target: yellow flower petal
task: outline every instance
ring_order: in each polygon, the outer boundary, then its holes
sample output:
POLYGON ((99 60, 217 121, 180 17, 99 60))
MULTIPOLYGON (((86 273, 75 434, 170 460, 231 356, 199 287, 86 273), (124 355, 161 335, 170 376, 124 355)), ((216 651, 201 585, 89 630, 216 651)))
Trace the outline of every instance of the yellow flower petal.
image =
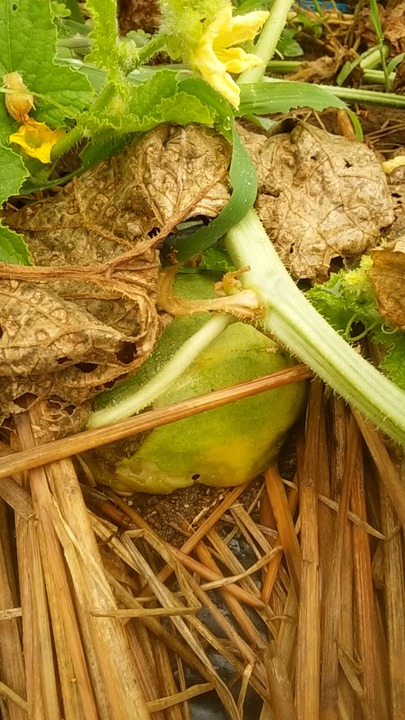
POLYGON ((239 15, 230 19, 222 29, 218 37, 217 43, 225 47, 230 47, 253 39, 262 27, 269 16, 269 11, 256 11, 243 15, 239 15))
POLYGON ((248 54, 240 48, 219 49, 216 53, 217 58, 226 66, 228 72, 235 73, 239 73, 262 64, 262 61, 255 54, 248 54))
POLYGON ((44 123, 40 123, 30 118, 29 121, 20 127, 17 132, 10 135, 9 140, 21 146, 28 156, 39 159, 43 163, 49 163, 51 160, 51 152, 53 147, 65 134, 65 130, 52 130, 44 123))
POLYGON ((240 89, 228 73, 239 73, 261 64, 261 60, 255 55, 246 53, 243 49, 233 47, 241 42, 253 39, 264 23, 269 15, 268 11, 258 11, 232 18, 233 6, 229 4, 221 10, 213 21, 209 23, 197 45, 191 53, 191 63, 201 74, 205 80, 228 100, 233 106, 238 107, 240 100, 240 89))
POLYGON ((238 107, 240 99, 240 88, 227 72, 225 66, 217 57, 210 47, 204 47, 198 55, 194 57, 193 62, 194 67, 200 72, 202 76, 210 85, 227 99, 233 106, 238 107))

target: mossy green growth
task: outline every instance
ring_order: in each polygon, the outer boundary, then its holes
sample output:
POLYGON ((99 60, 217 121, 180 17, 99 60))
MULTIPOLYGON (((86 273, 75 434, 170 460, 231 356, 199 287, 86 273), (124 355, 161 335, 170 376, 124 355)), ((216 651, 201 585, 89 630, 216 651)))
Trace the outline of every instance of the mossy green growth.
MULTIPOLYGON (((262 472, 277 453, 288 430, 302 413, 306 394, 306 383, 302 382, 285 386, 202 413, 153 430, 133 455, 118 462, 113 484, 117 489, 165 494, 197 482, 213 486, 233 486, 246 482, 262 472)), ((153 407, 164 407, 182 400, 283 369, 295 364, 287 354, 279 349, 274 342, 253 327, 237 321, 227 328, 197 359, 176 384, 156 400, 153 407)), ((165 342, 165 333, 182 335, 187 324, 187 336, 193 323, 196 330, 206 318, 200 315, 196 317, 177 318, 164 333, 161 342, 165 342)))

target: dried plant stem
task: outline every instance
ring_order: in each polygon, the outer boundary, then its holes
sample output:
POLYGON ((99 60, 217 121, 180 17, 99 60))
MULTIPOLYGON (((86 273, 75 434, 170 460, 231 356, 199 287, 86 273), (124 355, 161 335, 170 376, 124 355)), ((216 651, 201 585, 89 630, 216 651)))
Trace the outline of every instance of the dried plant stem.
MULTIPOLYGON (((26 720, 26 708, 24 709, 26 690, 26 684, 24 663, 18 625, 18 619, 14 617, 6 618, 0 620, 0 632, 1 636, 0 651, 0 662, 1 672, 4 688, 8 686, 9 690, 8 694, 3 692, 6 702, 7 712, 9 720, 26 720)), ((14 584, 12 574, 12 565, 9 551, 10 549, 6 532, 7 526, 6 509, 4 503, 0 500, 0 609, 7 610, 17 606, 17 595, 14 589, 14 584)))
POLYGON ((404 674, 405 660, 405 571, 403 549, 401 534, 398 530, 398 518, 391 501, 381 480, 380 483, 382 529, 387 538, 383 548, 385 579, 384 583, 387 631, 387 648, 390 679, 391 711, 391 720, 402 720, 405 716, 405 678, 404 674))
POLYGON ((160 698, 159 700, 148 702, 148 709, 155 714, 157 710, 170 708, 172 706, 178 703, 183 703, 191 698, 196 697, 213 689, 212 683, 201 683, 193 686, 166 698, 160 698))
MULTIPOLYGON (((344 707, 349 718, 355 718, 359 716, 360 712, 360 706, 357 700, 361 696, 357 692, 357 698, 353 690, 353 684, 349 682, 349 678, 343 671, 341 658, 354 658, 354 626, 355 622, 353 614, 354 603, 353 602, 353 554, 351 528, 346 524, 342 557, 341 576, 341 602, 340 619, 338 641, 338 654, 340 666, 339 670, 338 687, 338 705, 344 707)), ((358 678, 354 677, 357 685, 359 685, 358 678)))
POLYGON ((34 515, 26 522, 17 518, 16 527, 23 628, 23 644, 27 681, 28 720, 54 720, 61 717, 57 687, 56 670, 54 663, 51 632, 43 571, 40 556, 39 540, 34 515))
POLYGON ((58 466, 52 465, 53 475, 51 485, 65 522, 59 529, 60 537, 72 577, 73 577, 81 608, 81 626, 85 628, 86 646, 97 681, 96 687, 105 692, 107 698, 111 720, 139 720, 147 720, 149 716, 139 684, 138 675, 142 666, 141 658, 138 658, 138 673, 133 658, 130 654, 124 628, 120 620, 113 617, 94 617, 89 610, 94 608, 106 612, 116 609, 116 603, 105 575, 98 549, 74 470, 70 461, 62 461, 58 466))
POLYGON ((391 499, 403 527, 405 530, 405 487, 400 481, 387 451, 378 432, 369 421, 365 420, 357 411, 353 411, 355 417, 373 460, 384 483, 388 494, 391 499))
MULTIPOLYGON (((248 638, 254 648, 259 648, 264 646, 264 642, 260 634, 249 617, 244 611, 239 601, 228 590, 229 586, 218 589, 224 601, 247 638, 248 638)), ((221 575, 220 570, 206 546, 201 541, 196 549, 196 553, 202 563, 215 572, 221 575)))
POLYGON ((341 584, 342 562, 347 524, 347 517, 351 487, 350 482, 355 466, 359 449, 359 434, 353 416, 348 428, 348 445, 346 454, 347 462, 340 498, 337 521, 336 536, 328 587, 325 594, 325 604, 322 653, 321 704, 321 714, 322 720, 335 720, 338 703, 338 642, 341 607, 341 584))
MULTIPOLYGON (((235 703, 227 686, 212 667, 199 640, 190 630, 188 624, 202 628, 202 623, 194 615, 190 615, 187 620, 175 614, 171 619, 173 625, 186 643, 194 652, 203 664, 208 675, 208 680, 212 681, 224 707, 232 720, 238 720, 235 703)), ((143 576, 158 600, 163 605, 184 607, 183 603, 171 592, 153 572, 131 537, 132 533, 127 531, 122 537, 122 544, 129 562, 134 569, 143 576)), ((148 542, 156 551, 160 553, 166 562, 172 564, 172 569, 176 571, 177 578, 187 598, 190 594, 187 590, 189 586, 193 599, 195 595, 195 587, 187 571, 174 561, 164 544, 152 534, 147 537, 148 542)), ((206 631, 210 638, 209 642, 215 646, 217 640, 212 634, 206 631)), ((114 538, 110 541, 115 546, 116 542, 114 538)))
MULTIPOLYGON (((340 572, 339 579, 340 606, 337 641, 338 658, 354 658, 353 577, 353 567, 351 526, 346 522, 342 541, 340 536, 340 526, 346 503, 345 497, 349 490, 351 476, 346 467, 351 462, 352 454, 349 444, 354 442, 351 433, 348 439, 349 425, 349 410, 342 398, 331 396, 332 429, 330 443, 331 496, 340 500, 337 509, 339 513, 336 524, 337 535, 335 548, 337 552, 342 542, 340 572)), ((343 720, 350 720, 359 716, 361 711, 348 678, 340 665, 339 669, 337 693, 338 710, 343 720)), ((326 706, 333 703, 336 695, 332 686, 328 691, 326 687, 328 672, 326 665, 322 679, 322 701, 326 706)), ((332 568, 331 582, 333 585, 335 568, 332 568)), ((325 645, 331 642, 330 638, 325 637, 325 645)), ((355 675, 355 680, 359 686, 358 680, 355 675)), ((334 672, 334 663, 331 670, 334 672)), ((325 648, 324 652, 330 652, 325 648)))
MULTIPOLYGON (((69 583, 60 546, 51 517, 53 513, 53 503, 44 467, 31 470, 30 483, 43 570, 51 621, 52 633, 58 664, 58 676, 55 681, 61 688, 64 708, 63 715, 68 720, 76 720, 76 718, 97 719, 98 715, 93 697, 92 688, 85 661, 69 583), (72 684, 72 678, 76 678, 76 682, 72 684)), ((20 440, 25 447, 32 445, 34 440, 28 415, 24 414, 17 419, 20 440)))
MULTIPOLYGON (((31 481, 34 487, 33 496, 34 502, 39 501, 36 509, 42 531, 44 561, 53 557, 48 544, 49 532, 57 531, 59 540, 62 544, 79 602, 81 627, 84 637, 101 716, 113 720, 147 720, 149 715, 137 683, 132 659, 128 652, 128 645, 121 622, 113 617, 94 618, 88 612, 89 608, 94 607, 105 610, 116 607, 109 585, 105 577, 94 536, 83 501, 78 482, 71 463, 66 462, 48 466, 46 473, 54 499, 44 491, 45 483, 43 477, 37 481, 35 477, 38 470, 31 471, 31 481), (51 512, 56 503, 57 511, 51 512), (104 682, 101 688, 100 676, 104 682), (68 526, 64 517, 69 519, 68 526), (107 700, 106 706, 103 694, 107 700)), ((39 402, 31 411, 32 427, 40 427, 42 419, 42 408, 39 402)), ((51 612, 55 605, 51 596, 54 586, 49 583, 48 590, 51 612)), ((27 416, 17 420, 27 433, 27 416)), ((98 717, 98 713, 88 705, 89 717, 98 717)), ((75 626, 67 625, 66 618, 63 630, 67 633, 75 626)), ((70 602, 63 596, 58 598, 60 605, 70 602)), ((82 696, 90 702, 91 694, 84 692, 82 696)), ((85 679, 83 670, 79 676, 85 679)), ((55 630, 59 627, 56 621, 55 630)))
POLYGON ((283 663, 281 658, 275 641, 270 641, 268 646, 264 652, 263 657, 270 692, 271 696, 272 708, 275 718, 281 718, 284 720, 297 720, 297 713, 294 703, 292 689, 283 663))
MULTIPOLYGON (((280 565, 282 559, 282 555, 278 555, 269 563, 263 581, 261 597, 264 602, 268 604, 277 578, 280 565)), ((298 490, 293 487, 288 496, 288 505, 290 514, 292 519, 294 518, 298 503, 298 490)), ((278 537, 274 544, 274 548, 283 547, 279 534, 278 537)), ((267 492, 266 496, 271 507, 266 473, 265 475, 266 479, 266 488, 267 492)), ((300 556, 300 566, 301 564, 301 554, 300 556)))
POLYGON ((271 465, 265 473, 266 486, 267 492, 275 518, 280 541, 294 585, 297 596, 299 592, 302 567, 302 558, 300 549, 296 534, 290 507, 282 481, 275 465, 271 465))
POLYGON ((201 412, 287 384, 304 380, 313 374, 303 365, 298 365, 291 368, 230 387, 215 391, 195 398, 191 398, 166 408, 148 411, 136 417, 94 430, 85 431, 72 436, 13 454, 5 458, 0 458, 0 480, 5 477, 49 463, 69 457, 152 429, 201 412))
MULTIPOLYGON (((377 618, 374 594, 369 539, 367 534, 361 527, 352 526, 355 588, 355 597, 357 616, 358 649, 361 661, 363 693, 362 708, 365 720, 388 720, 388 714, 382 684, 382 662, 378 660, 379 650, 377 646, 377 618)), ((358 454, 352 485, 351 508, 359 517, 366 520, 365 492, 362 459, 358 454)))
MULTIPOLYGON (((172 554, 186 567, 193 572, 197 572, 204 580, 213 581, 221 580, 223 577, 220 573, 213 570, 185 553, 184 550, 180 550, 166 542, 166 544, 172 554)), ((238 585, 227 585, 228 592, 240 601, 252 607, 259 609, 264 607, 264 603, 259 599, 238 585)), ((151 533, 151 529, 147 522, 135 511, 130 507, 120 498, 115 493, 109 492, 109 495, 118 505, 133 521, 136 527, 146 529, 151 533)), ((244 486, 237 490, 244 491, 244 486)))
POLYGON ((311 409, 319 404, 319 396, 322 391, 320 382, 316 381, 311 385, 307 423, 305 458, 303 468, 298 470, 300 503, 302 569, 299 602, 299 612, 297 660, 296 699, 298 720, 320 720, 320 624, 321 612, 319 566, 318 513, 318 464, 319 418, 311 409))

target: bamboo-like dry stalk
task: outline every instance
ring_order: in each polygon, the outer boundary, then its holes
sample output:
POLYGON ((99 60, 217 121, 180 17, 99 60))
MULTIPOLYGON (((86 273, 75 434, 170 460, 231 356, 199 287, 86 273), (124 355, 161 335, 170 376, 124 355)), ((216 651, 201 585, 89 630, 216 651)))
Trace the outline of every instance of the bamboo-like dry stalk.
MULTIPOLYGON (((2 675, 4 685, 2 694, 5 698, 8 716, 12 720, 26 720, 26 713, 24 709, 26 701, 26 689, 25 670, 20 637, 18 618, 4 614, 0 620, 0 666, 3 670, 2 675), (11 692, 6 695, 6 688, 11 692), (21 701, 17 701, 17 696, 21 701), (11 693, 15 694, 15 698, 11 693)), ((6 612, 16 607, 19 600, 16 592, 11 554, 10 541, 8 531, 7 513, 5 503, 0 500, 0 609, 6 612)))
POLYGON ((341 609, 342 583, 342 566, 350 493, 350 481, 355 469, 359 446, 359 435, 353 418, 348 427, 348 444, 346 454, 347 459, 343 478, 338 511, 335 544, 329 576, 329 583, 325 593, 325 605, 323 629, 321 695, 321 716, 323 720, 335 720, 338 704, 338 673, 339 669, 338 650, 339 625, 341 609))
MULTIPOLYGON (((371 558, 368 535, 359 527, 353 525, 352 530, 353 541, 354 585, 357 618, 358 650, 361 662, 362 685, 364 694, 361 702, 364 716, 366 720, 388 720, 388 714, 387 705, 382 686, 383 666, 377 643, 377 620, 371 563, 371 558)), ((352 510, 361 518, 366 519, 365 488, 364 484, 363 465, 360 454, 358 455, 353 476, 351 502, 352 510)))
POLYGON ((265 473, 267 494, 270 500, 275 519, 280 541, 294 585, 296 593, 299 593, 302 565, 302 557, 294 526, 293 518, 291 511, 280 476, 273 464, 265 473))
POLYGON ((382 529, 386 536, 386 540, 383 545, 384 567, 384 583, 387 630, 387 649, 390 678, 391 720, 400 720, 405 717, 405 678, 403 670, 405 666, 405 564, 403 543, 398 524, 398 517, 382 481, 380 479, 381 513, 382 529))
MULTIPOLYGON (((43 568, 44 578, 42 596, 43 615, 47 618, 45 604, 49 603, 52 620, 52 633, 49 621, 41 631, 41 643, 48 640, 40 659, 42 690, 48 702, 45 706, 46 716, 55 719, 65 714, 68 719, 108 717, 146 720, 150 717, 138 685, 132 657, 128 654, 128 644, 120 621, 109 617, 95 618, 89 612, 89 608, 110 609, 116 607, 110 588, 105 581, 97 548, 77 479, 70 462, 65 461, 59 465, 53 464, 45 470, 41 468, 30 470, 31 489, 38 526, 36 565, 43 568), (70 572, 74 581, 80 607, 78 626, 70 596, 62 549, 70 572), (64 711, 60 709, 57 689, 56 670, 53 662, 52 637, 55 644, 64 711), (81 633, 85 639, 85 649, 81 644, 81 633), (44 583, 47 587, 47 596, 45 600, 44 583), (78 683, 72 683, 72 677, 76 677, 78 683), (87 653, 88 667, 85 659, 87 653)), ((19 435, 25 446, 33 445, 32 427, 39 427, 41 423, 41 405, 37 404, 31 412, 32 426, 27 413, 18 418, 19 435)), ((34 625, 40 628, 43 622, 34 625)), ((39 601, 35 607, 41 608, 39 601)))
POLYGON ((321 608, 319 567, 318 504, 318 481, 319 416, 322 399, 322 385, 316 380, 311 386, 306 434, 306 446, 303 468, 298 467, 300 503, 302 569, 299 600, 299 618, 297 644, 297 665, 296 700, 298 720, 319 720, 320 716, 320 630, 321 608))

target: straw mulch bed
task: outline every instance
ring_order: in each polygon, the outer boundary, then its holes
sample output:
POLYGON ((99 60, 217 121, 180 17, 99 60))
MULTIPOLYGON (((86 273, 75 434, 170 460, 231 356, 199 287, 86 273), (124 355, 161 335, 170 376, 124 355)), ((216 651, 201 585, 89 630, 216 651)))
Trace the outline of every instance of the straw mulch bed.
POLYGON ((83 493, 70 455, 80 448, 80 437, 33 449, 42 411, 40 403, 16 418, 15 452, 0 459, 1 575, 0 707, 2 720, 165 720, 199 718, 198 708, 208 702, 209 717, 254 720, 402 720, 405 716, 405 601, 403 532, 405 520, 404 466, 391 447, 387 449, 379 434, 316 381, 311 381, 306 421, 296 433, 296 475, 284 481, 275 465, 269 468, 262 481, 214 494, 212 503, 189 520, 176 518, 176 528, 185 535, 181 549, 167 542, 137 513, 136 504, 86 485, 83 493))

